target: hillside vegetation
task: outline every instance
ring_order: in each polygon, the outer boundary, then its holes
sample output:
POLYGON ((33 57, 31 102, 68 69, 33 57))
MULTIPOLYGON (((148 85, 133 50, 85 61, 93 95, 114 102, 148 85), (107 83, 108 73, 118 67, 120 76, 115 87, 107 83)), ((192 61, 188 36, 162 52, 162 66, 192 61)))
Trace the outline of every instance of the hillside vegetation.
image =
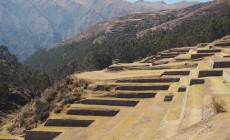
POLYGON ((15 56, 9 53, 8 49, 4 46, 0 46, 0 121, 1 123, 2 119, 6 118, 6 115, 11 113, 19 109, 23 106, 30 102, 33 99, 40 96, 44 89, 45 89, 51 85, 51 83, 47 74, 44 74, 37 71, 33 71, 20 64, 15 56))
POLYGON ((171 48, 185 46, 189 46, 197 44, 197 43, 206 42, 219 38, 230 33, 230 9, 229 0, 221 1, 207 2, 209 3, 195 5, 184 9, 176 10, 168 10, 157 13, 132 14, 123 17, 119 17, 112 20, 100 22, 94 25, 75 37, 61 43, 57 46, 48 50, 42 49, 37 52, 26 60, 25 64, 32 68, 37 68, 46 72, 54 79, 61 79, 71 73, 78 71, 96 70, 105 68, 110 65, 113 59, 120 59, 121 62, 130 62, 146 56, 155 54, 160 51, 171 48), (142 34, 141 37, 136 35, 142 34))

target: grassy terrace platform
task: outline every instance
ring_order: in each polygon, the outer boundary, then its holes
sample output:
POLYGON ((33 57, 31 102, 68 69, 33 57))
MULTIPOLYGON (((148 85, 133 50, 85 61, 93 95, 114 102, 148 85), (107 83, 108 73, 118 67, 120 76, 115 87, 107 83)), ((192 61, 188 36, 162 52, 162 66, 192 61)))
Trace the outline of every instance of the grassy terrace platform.
POLYGON ((220 76, 221 77, 210 77, 206 78, 206 88, 208 88, 209 92, 209 94, 227 95, 230 95, 230 86, 229 84, 225 82, 224 78, 220 76))
POLYGON ((181 54, 175 57, 176 61, 187 61, 191 59, 191 54, 181 54))
POLYGON ((219 53, 215 54, 216 57, 223 58, 229 58, 230 56, 230 54, 226 53, 219 53))
POLYGON ((224 70, 223 77, 230 85, 230 69, 226 69, 228 70, 224 70))
POLYGON ((187 94, 187 101, 185 107, 185 112, 182 118, 181 124, 180 125, 180 129, 184 129, 189 127, 201 121, 202 121, 202 112, 203 100, 205 89, 204 90, 204 85, 194 85, 190 86, 186 94, 187 94))

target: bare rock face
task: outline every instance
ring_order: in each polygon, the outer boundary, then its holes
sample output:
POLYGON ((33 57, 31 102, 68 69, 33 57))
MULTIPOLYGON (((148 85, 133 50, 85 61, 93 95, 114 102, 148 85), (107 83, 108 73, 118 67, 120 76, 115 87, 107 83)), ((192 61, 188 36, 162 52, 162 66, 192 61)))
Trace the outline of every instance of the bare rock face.
POLYGON ((165 9, 173 9, 186 7, 197 3, 187 3, 187 2, 171 4, 167 4, 159 2, 155 3, 151 3, 142 1, 139 1, 135 3, 130 3, 123 0, 22 0, 18 1, 12 0, 8 0, 6 1, 0 1, 0 43, 9 47, 10 52, 16 54, 18 58, 22 61, 27 57, 40 48, 44 48, 48 47, 53 44, 59 42, 79 33, 89 26, 93 24, 98 21, 118 16, 125 15, 129 13, 136 12, 142 12, 157 11, 165 9))

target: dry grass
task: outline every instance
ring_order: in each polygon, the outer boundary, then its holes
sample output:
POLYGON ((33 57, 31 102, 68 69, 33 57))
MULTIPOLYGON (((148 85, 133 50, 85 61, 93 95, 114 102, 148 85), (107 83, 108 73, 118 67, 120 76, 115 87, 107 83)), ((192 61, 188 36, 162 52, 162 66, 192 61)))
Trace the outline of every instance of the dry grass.
POLYGON ((159 76, 164 72, 161 70, 154 70, 156 71, 150 70, 126 70, 124 71, 114 72, 100 71, 86 72, 78 74, 75 74, 74 77, 77 78, 83 79, 98 80, 102 81, 105 80, 110 80, 124 78, 128 78, 142 76, 159 76))
POLYGON ((217 113, 227 112, 227 108, 225 103, 223 99, 219 96, 213 96, 212 99, 214 108, 215 108, 217 113))
POLYGON ((174 58, 178 61, 183 60, 190 60, 191 58, 191 54, 187 53, 188 54, 181 54, 174 58))

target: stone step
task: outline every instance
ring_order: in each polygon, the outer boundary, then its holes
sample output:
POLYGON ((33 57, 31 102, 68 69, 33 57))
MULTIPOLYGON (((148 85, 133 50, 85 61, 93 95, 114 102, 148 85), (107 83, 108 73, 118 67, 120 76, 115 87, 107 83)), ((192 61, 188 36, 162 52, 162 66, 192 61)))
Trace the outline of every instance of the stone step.
POLYGON ((62 133, 63 132, 58 132, 44 131, 26 131, 25 140, 52 140, 56 137, 62 133))
POLYGON ((210 61, 211 67, 214 68, 229 68, 230 66, 230 58, 221 58, 223 59, 217 58, 212 58, 210 61))
POLYGON ((191 59, 197 59, 210 56, 215 55, 214 53, 201 53, 199 54, 191 54, 191 59))
POLYGON ((198 55, 200 53, 216 53, 221 52, 221 49, 199 49, 201 50, 197 50, 198 55))
POLYGON ((230 42, 226 41, 222 41, 224 42, 219 42, 215 44, 213 45, 215 46, 217 46, 220 47, 218 46, 223 47, 230 46, 230 42))
POLYGON ((198 74, 198 78, 203 77, 216 76, 222 76, 223 74, 223 70, 199 70, 198 74))
POLYGON ((171 55, 167 56, 163 55, 163 57, 161 54, 160 56, 156 56, 155 59, 156 60, 168 58, 175 58, 177 56, 175 55, 171 55))
POLYGON ((92 122, 93 124, 94 120, 83 120, 67 119, 49 119, 45 122, 44 126, 53 126, 68 127, 88 127, 92 122))
POLYGON ((115 82, 120 83, 164 83, 173 82, 177 82, 181 79, 179 78, 134 78, 132 79, 120 79, 115 82))
POLYGON ((157 93, 152 91, 147 92, 145 91, 117 91, 111 95, 117 98, 154 98, 157 93))
POLYGON ((172 101, 174 96, 175 95, 166 95, 164 99, 164 101, 172 101))
POLYGON ((199 63, 198 68, 197 66, 198 78, 202 77, 217 76, 222 76, 223 74, 223 70, 221 69, 212 69, 209 63, 210 62, 202 62, 204 63, 199 63))
MULTIPOLYGON (((79 118, 79 117, 83 119, 84 118, 91 118, 96 121, 94 122, 90 125, 91 126, 83 129, 85 130, 76 130, 80 128, 79 127, 72 129, 67 130, 69 131, 62 132, 64 133, 55 139, 56 140, 69 140, 73 139, 80 140, 89 140, 91 136, 91 139, 96 140, 95 136, 92 135, 96 134, 94 135, 100 135, 100 132, 98 132, 106 126, 110 127, 114 127, 117 123, 123 119, 128 115, 130 111, 133 111, 136 107, 119 106, 115 106, 97 105, 79 104, 74 104, 70 106, 72 107, 83 107, 87 106, 92 107, 112 108, 116 109, 120 109, 120 111, 116 116, 112 117, 93 116, 86 116, 72 115, 74 117, 79 118), (114 121, 114 123, 109 123, 112 121, 114 121)), ((107 128, 103 134, 110 130, 110 128, 107 128)), ((137 106, 138 107, 140 104, 137 105, 137 106)), ((71 115, 67 115, 70 116, 72 116, 71 115)), ((131 117, 130 119, 132 119, 131 117)))
POLYGON ((77 107, 75 108, 69 108, 66 113, 68 115, 83 115, 98 116, 114 116, 121 110, 116 109, 100 108, 87 108, 77 107))
POLYGON ((189 75, 190 73, 190 71, 166 71, 161 75, 189 75))
POLYGON ((128 86, 129 85, 125 86, 119 86, 115 87, 115 90, 126 90, 135 91, 139 90, 137 91, 150 90, 168 90, 169 86, 170 85, 140 85, 134 86, 136 85, 130 86, 132 85, 128 86))
POLYGON ((186 52, 178 52, 174 53, 162 53, 159 55, 164 56, 176 56, 180 54, 184 54, 186 52))
POLYGON ((204 84, 205 83, 205 79, 191 79, 190 82, 190 86, 194 85, 195 84, 204 84))
POLYGON ((119 100, 113 99, 109 100, 103 99, 85 99, 81 100, 75 103, 86 104, 90 104, 99 105, 103 105, 118 106, 135 106, 137 105, 139 101, 133 100, 119 100))

